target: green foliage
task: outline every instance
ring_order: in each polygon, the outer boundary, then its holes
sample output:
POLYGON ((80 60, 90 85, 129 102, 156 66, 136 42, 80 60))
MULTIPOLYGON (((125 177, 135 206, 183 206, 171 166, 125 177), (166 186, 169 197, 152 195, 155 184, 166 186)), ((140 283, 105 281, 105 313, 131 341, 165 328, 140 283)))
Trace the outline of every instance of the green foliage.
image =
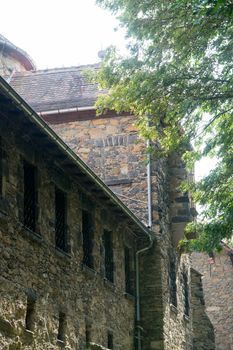
POLYGON ((233 133, 232 111, 233 85, 233 5, 231 0, 97 0, 98 4, 111 11, 117 15, 122 26, 126 27, 130 40, 128 57, 120 57, 114 48, 109 48, 97 79, 103 87, 109 89, 109 94, 100 98, 97 104, 100 113, 107 109, 114 109, 118 112, 129 111, 135 115, 141 132, 145 137, 158 140, 164 153, 180 150, 184 153, 184 159, 190 167, 202 156, 215 156, 219 160, 217 166, 207 177, 196 184, 189 185, 193 193, 194 199, 205 207, 204 220, 201 224, 193 224, 187 229, 198 231, 198 239, 183 242, 183 246, 193 249, 210 251, 218 248, 220 240, 231 236, 233 229, 233 133), (145 115, 153 118, 153 127, 147 128, 145 115), (190 142, 195 150, 187 150, 190 142))

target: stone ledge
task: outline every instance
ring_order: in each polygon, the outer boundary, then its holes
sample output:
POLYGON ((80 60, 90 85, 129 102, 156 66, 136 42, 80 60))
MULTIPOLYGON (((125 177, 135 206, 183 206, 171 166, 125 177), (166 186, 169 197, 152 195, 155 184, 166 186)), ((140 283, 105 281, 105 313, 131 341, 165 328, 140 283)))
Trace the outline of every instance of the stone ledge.
POLYGON ((183 320, 186 322, 190 322, 190 317, 184 314, 183 316, 183 320))
POLYGON ((87 274, 87 275, 92 277, 97 276, 98 272, 97 274, 97 271, 92 268, 89 267, 83 263, 81 263, 81 268, 83 272, 87 274))
POLYGON ((71 255, 69 253, 62 250, 57 247, 55 247, 55 254, 56 254, 60 257, 61 257, 66 260, 69 261, 70 261, 71 257, 71 255))
POLYGON ((134 302, 135 300, 135 296, 129 293, 125 292, 124 294, 125 298, 129 300, 134 302))
POLYGON ((109 349, 101 345, 94 343, 93 344, 92 342, 88 345, 87 350, 107 350, 109 349))
POLYGON ((112 282, 108 280, 108 279, 104 277, 103 282, 104 280, 104 285, 108 287, 110 289, 115 292, 116 290, 116 285, 112 282))
POLYGON ((43 237, 39 234, 29 229, 21 224, 22 225, 20 229, 20 233, 24 234, 26 237, 40 244, 44 243, 43 242, 43 237))
POLYGON ((170 309, 173 313, 177 315, 178 314, 178 310, 177 307, 172 304, 170 304, 170 309))

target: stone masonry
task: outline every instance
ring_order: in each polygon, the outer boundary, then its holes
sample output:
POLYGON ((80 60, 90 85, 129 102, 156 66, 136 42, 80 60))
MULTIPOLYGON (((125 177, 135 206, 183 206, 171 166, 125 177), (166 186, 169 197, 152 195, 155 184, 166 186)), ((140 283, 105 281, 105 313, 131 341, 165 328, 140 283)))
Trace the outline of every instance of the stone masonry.
MULTIPOLYGON (((134 297, 125 294, 124 245, 128 246, 132 251, 136 251, 137 237, 128 224, 128 218, 120 219, 106 201, 98 199, 87 187, 84 183, 73 179, 69 171, 65 171, 62 161, 52 153, 52 143, 47 149, 41 142, 44 133, 30 135, 30 127, 25 125, 25 117, 21 120, 22 111, 12 113, 12 106, 10 114, 1 112, 0 129, 3 160, 2 193, 0 200, 0 249, 1 253, 0 294, 0 350, 37 349, 85 349, 87 340, 107 347, 107 334, 112 334, 114 350, 133 349, 134 337, 134 297), (38 214, 36 232, 26 229, 22 222, 24 196, 23 179, 23 164, 25 160, 36 167, 38 176, 38 214), (54 218, 55 184, 66 193, 67 213, 68 250, 65 252, 55 248, 55 239, 54 235, 55 223, 54 218), (82 227, 82 209, 91 211, 93 219, 93 269, 82 264, 83 256, 82 242, 84 233, 82 227), (114 280, 113 284, 104 278, 103 229, 113 232, 114 280), (24 327, 28 311, 32 312, 31 328, 24 327), (62 316, 62 340, 58 339, 58 333, 61 326, 61 314, 62 316), (30 309, 29 300, 34 306, 30 309)), ((132 272, 134 268, 133 258, 131 264, 132 272)))
POLYGON ((233 291, 232 287, 233 279, 233 265, 231 256, 233 255, 233 250, 223 243, 223 248, 221 252, 210 257, 206 254, 200 253, 192 253, 192 264, 202 275, 202 280, 207 313, 214 328, 216 346, 216 350, 233 350, 233 291))
MULTIPOLYGON (((135 304, 131 298, 125 299, 123 295, 124 287, 124 269, 122 265, 122 246, 126 244, 133 248, 142 248, 146 246, 145 239, 135 242, 127 225, 107 214, 108 229, 115 232, 114 238, 117 249, 114 275, 118 276, 114 290, 105 285, 101 269, 101 231, 103 216, 98 202, 95 206, 96 229, 94 249, 95 253, 95 273, 89 283, 90 273, 77 268, 82 258, 78 248, 82 242, 77 237, 82 236, 80 225, 80 217, 75 211, 75 207, 82 208, 83 203, 79 195, 80 187, 67 189, 75 204, 70 206, 70 219, 74 224, 69 224, 69 232, 76 228, 77 235, 71 245, 71 269, 69 274, 63 265, 54 272, 54 279, 51 284, 50 273, 45 278, 45 282, 40 290, 41 296, 52 284, 51 312, 46 322, 50 326, 47 337, 45 332, 41 339, 53 338, 52 343, 55 344, 59 320, 54 323, 50 315, 60 314, 54 311, 64 298, 70 306, 59 311, 67 316, 67 344, 73 349, 77 343, 79 349, 84 343, 84 336, 91 334, 94 348, 106 347, 106 334, 113 334, 114 349, 132 349, 134 339, 136 345, 138 340, 134 335, 134 329, 141 337, 143 350, 215 350, 212 334, 203 342, 203 329, 209 330, 209 324, 202 301, 204 296, 200 291, 200 280, 191 270, 190 255, 177 252, 177 242, 183 237, 185 224, 193 218, 192 204, 187 193, 180 193, 179 185, 188 176, 179 155, 174 155, 169 159, 152 159, 150 175, 147 171, 147 158, 145 150, 145 141, 139 138, 134 116, 123 113, 119 117, 113 110, 97 118, 93 106, 99 93, 96 86, 85 81, 82 71, 85 67, 73 67, 63 69, 17 73, 12 77, 11 84, 16 90, 45 120, 76 154, 80 156, 91 168, 133 212, 144 224, 148 225, 148 211, 147 207, 148 191, 147 182, 149 174, 151 179, 152 227, 156 240, 150 250, 143 253, 140 258, 140 290, 141 322, 134 325, 135 317, 134 312, 135 304), (75 291, 71 294, 71 288, 63 287, 62 277, 67 286, 72 285, 75 291), (79 274, 78 284, 73 284, 78 270, 79 274), (57 290, 63 296, 59 299, 56 295, 57 290), (68 321, 77 319, 75 326, 68 321), (94 294, 89 290, 94 286, 94 294), (196 315, 201 316, 198 323, 196 315), (129 243, 124 242, 126 235, 129 243), (75 305, 68 301, 76 301, 75 305)), ((40 166, 44 171, 45 188, 41 189, 48 207, 45 218, 45 228, 50 244, 54 225, 51 218, 53 211, 48 199, 52 198, 51 181, 55 181, 54 174, 46 173, 48 164, 54 162, 46 155, 46 165, 40 166)), ((50 257, 52 253, 47 249, 51 263, 47 269, 60 265, 50 257)), ((89 202, 95 202, 94 194, 91 190, 89 202)), ((13 185, 19 192, 15 174, 13 185)), ((25 345, 17 332, 21 348, 25 345)), ((14 319, 11 313, 4 320, 14 319)), ((35 341, 40 340, 39 333, 36 333, 35 341)), ((21 194, 16 191, 19 200, 21 194)), ((16 168, 20 167, 18 159, 16 168)), ((3 310, 9 310, 9 305, 3 310)), ((31 270, 36 273, 32 265, 31 270)), ((31 285, 29 291, 33 289, 31 285)))

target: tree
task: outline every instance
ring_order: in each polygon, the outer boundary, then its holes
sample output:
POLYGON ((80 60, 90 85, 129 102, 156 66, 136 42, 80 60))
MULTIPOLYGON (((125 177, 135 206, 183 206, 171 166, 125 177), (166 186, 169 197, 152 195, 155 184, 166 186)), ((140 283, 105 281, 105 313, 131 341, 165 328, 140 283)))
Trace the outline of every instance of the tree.
POLYGON ((100 114, 106 108, 114 109, 118 112, 129 111, 135 115, 142 134, 146 137, 158 140, 164 153, 175 151, 183 152, 183 157, 188 166, 193 166, 194 162, 204 156, 215 156, 219 160, 216 166, 207 177, 195 184, 184 185, 185 189, 191 189, 194 199, 205 207, 204 214, 205 220, 201 223, 189 225, 187 230, 198 231, 198 239, 182 242, 190 249, 211 251, 219 247, 220 240, 231 237, 233 230, 233 125, 232 117, 233 103, 233 5, 232 0, 97 0, 98 4, 117 15, 122 26, 126 27, 129 40, 129 56, 121 57, 114 48, 109 48, 97 79, 103 87, 109 89, 109 94, 100 98, 97 103, 100 114), (147 114, 153 117, 153 126, 148 128, 146 122, 147 114), (164 127, 162 133, 157 131, 161 122, 164 127), (191 142, 193 149, 186 150, 191 142))

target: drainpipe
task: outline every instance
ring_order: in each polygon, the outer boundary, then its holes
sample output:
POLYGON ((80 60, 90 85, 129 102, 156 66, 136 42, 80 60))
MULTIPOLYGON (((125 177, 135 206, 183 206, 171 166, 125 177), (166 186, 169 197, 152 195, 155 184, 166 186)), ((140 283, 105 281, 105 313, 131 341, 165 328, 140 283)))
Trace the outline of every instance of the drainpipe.
MULTIPOLYGON (((152 236, 148 234, 148 235, 150 242, 148 246, 136 252, 136 316, 137 338, 137 350, 141 350, 142 348, 141 335, 142 328, 140 325, 141 316, 140 307, 140 288, 139 259, 139 255, 148 250, 152 247, 153 243, 153 241, 152 236)), ((151 228, 152 226, 152 203, 151 182, 151 157, 149 152, 148 151, 147 160, 147 188, 148 210, 148 227, 151 228)), ((147 149, 149 148, 150 144, 150 140, 147 140, 147 149)), ((149 116, 148 118, 148 127, 149 125, 149 116)))
POLYGON ((153 241, 152 236, 148 234, 148 235, 150 242, 148 246, 136 252, 136 318, 137 338, 137 350, 141 350, 142 349, 141 336, 142 327, 140 325, 141 318, 140 305, 140 285, 139 266, 139 255, 144 252, 148 250, 152 247, 153 243, 153 241))

